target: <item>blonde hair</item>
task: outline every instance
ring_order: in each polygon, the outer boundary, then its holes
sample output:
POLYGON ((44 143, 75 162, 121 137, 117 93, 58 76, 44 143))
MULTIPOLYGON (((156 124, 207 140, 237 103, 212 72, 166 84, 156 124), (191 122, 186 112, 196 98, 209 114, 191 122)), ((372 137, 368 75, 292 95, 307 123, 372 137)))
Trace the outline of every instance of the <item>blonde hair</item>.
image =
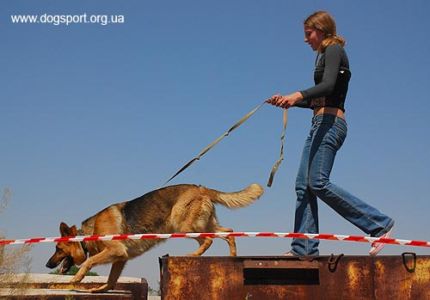
POLYGON ((323 32, 325 37, 322 42, 318 51, 322 54, 328 46, 335 44, 339 44, 343 47, 346 43, 345 39, 336 33, 336 24, 334 19, 328 12, 324 11, 317 11, 312 14, 304 21, 304 25, 312 28, 317 29, 323 32))

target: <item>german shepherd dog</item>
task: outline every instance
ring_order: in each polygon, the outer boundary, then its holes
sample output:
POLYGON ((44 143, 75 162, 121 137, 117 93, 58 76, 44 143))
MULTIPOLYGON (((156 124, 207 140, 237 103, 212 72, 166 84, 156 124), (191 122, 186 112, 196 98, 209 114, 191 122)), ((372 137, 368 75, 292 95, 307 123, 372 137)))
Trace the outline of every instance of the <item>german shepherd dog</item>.
MULTIPOLYGON (((214 204, 220 204, 229 208, 245 207, 260 197, 264 191, 260 185, 252 184, 241 191, 228 193, 218 191, 201 186, 186 184, 181 184, 158 189, 133 200, 111 205, 84 221, 79 231, 74 225, 70 227, 62 222, 60 226, 61 236, 126 234, 192 232, 232 232, 232 228, 226 228, 219 225, 216 217, 214 204)), ((144 253, 165 239, 144 239, 142 240, 92 241, 82 242, 61 242, 57 243, 55 252, 46 264, 47 268, 55 268, 62 262, 60 272, 64 274, 74 264, 82 266, 77 274, 72 278, 71 283, 79 283, 93 266, 111 263, 112 265, 107 283, 89 291, 96 292, 102 292, 113 289, 127 261, 144 253)), ((212 238, 195 238, 200 246, 197 250, 189 255, 196 256, 202 255, 212 244, 212 238)), ((236 246, 234 237, 220 237, 228 242, 231 257, 236 255, 236 246)))

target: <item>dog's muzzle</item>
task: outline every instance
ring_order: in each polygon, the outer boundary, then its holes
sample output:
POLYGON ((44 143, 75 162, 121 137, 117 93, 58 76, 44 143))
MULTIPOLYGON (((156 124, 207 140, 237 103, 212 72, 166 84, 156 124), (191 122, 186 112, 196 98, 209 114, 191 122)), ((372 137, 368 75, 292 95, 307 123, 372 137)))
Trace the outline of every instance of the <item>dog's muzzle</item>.
POLYGON ((66 256, 63 260, 58 263, 54 261, 50 260, 46 263, 46 267, 52 269, 56 267, 61 264, 59 272, 62 274, 64 274, 68 272, 70 268, 74 265, 73 258, 70 256, 66 256))

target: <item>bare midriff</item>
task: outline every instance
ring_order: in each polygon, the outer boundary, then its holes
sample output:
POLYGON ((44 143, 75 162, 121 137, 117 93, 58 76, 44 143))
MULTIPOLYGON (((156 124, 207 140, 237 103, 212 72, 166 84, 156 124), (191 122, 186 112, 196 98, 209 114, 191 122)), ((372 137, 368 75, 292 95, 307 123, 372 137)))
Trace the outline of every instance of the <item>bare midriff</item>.
POLYGON ((339 117, 343 119, 345 119, 345 115, 343 111, 341 109, 334 107, 315 107, 314 110, 314 116, 324 114, 335 115, 333 116, 339 117))

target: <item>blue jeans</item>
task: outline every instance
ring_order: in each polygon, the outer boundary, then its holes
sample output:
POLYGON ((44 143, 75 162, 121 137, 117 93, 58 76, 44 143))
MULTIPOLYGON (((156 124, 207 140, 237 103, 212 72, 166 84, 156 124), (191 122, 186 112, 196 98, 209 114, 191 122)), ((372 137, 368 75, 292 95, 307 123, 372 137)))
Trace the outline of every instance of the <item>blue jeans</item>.
MULTIPOLYGON (((294 232, 307 233, 319 233, 317 196, 343 217, 366 233, 372 236, 380 236, 390 230, 394 223, 392 219, 371 206, 332 183, 329 178, 337 151, 341 148, 347 134, 347 124, 345 120, 332 115, 315 115, 312 120, 312 127, 306 140, 296 181, 296 188, 297 198, 295 216, 294 232)), ((292 239, 292 252, 297 255, 319 255, 318 246, 320 241, 312 239, 292 239)))

